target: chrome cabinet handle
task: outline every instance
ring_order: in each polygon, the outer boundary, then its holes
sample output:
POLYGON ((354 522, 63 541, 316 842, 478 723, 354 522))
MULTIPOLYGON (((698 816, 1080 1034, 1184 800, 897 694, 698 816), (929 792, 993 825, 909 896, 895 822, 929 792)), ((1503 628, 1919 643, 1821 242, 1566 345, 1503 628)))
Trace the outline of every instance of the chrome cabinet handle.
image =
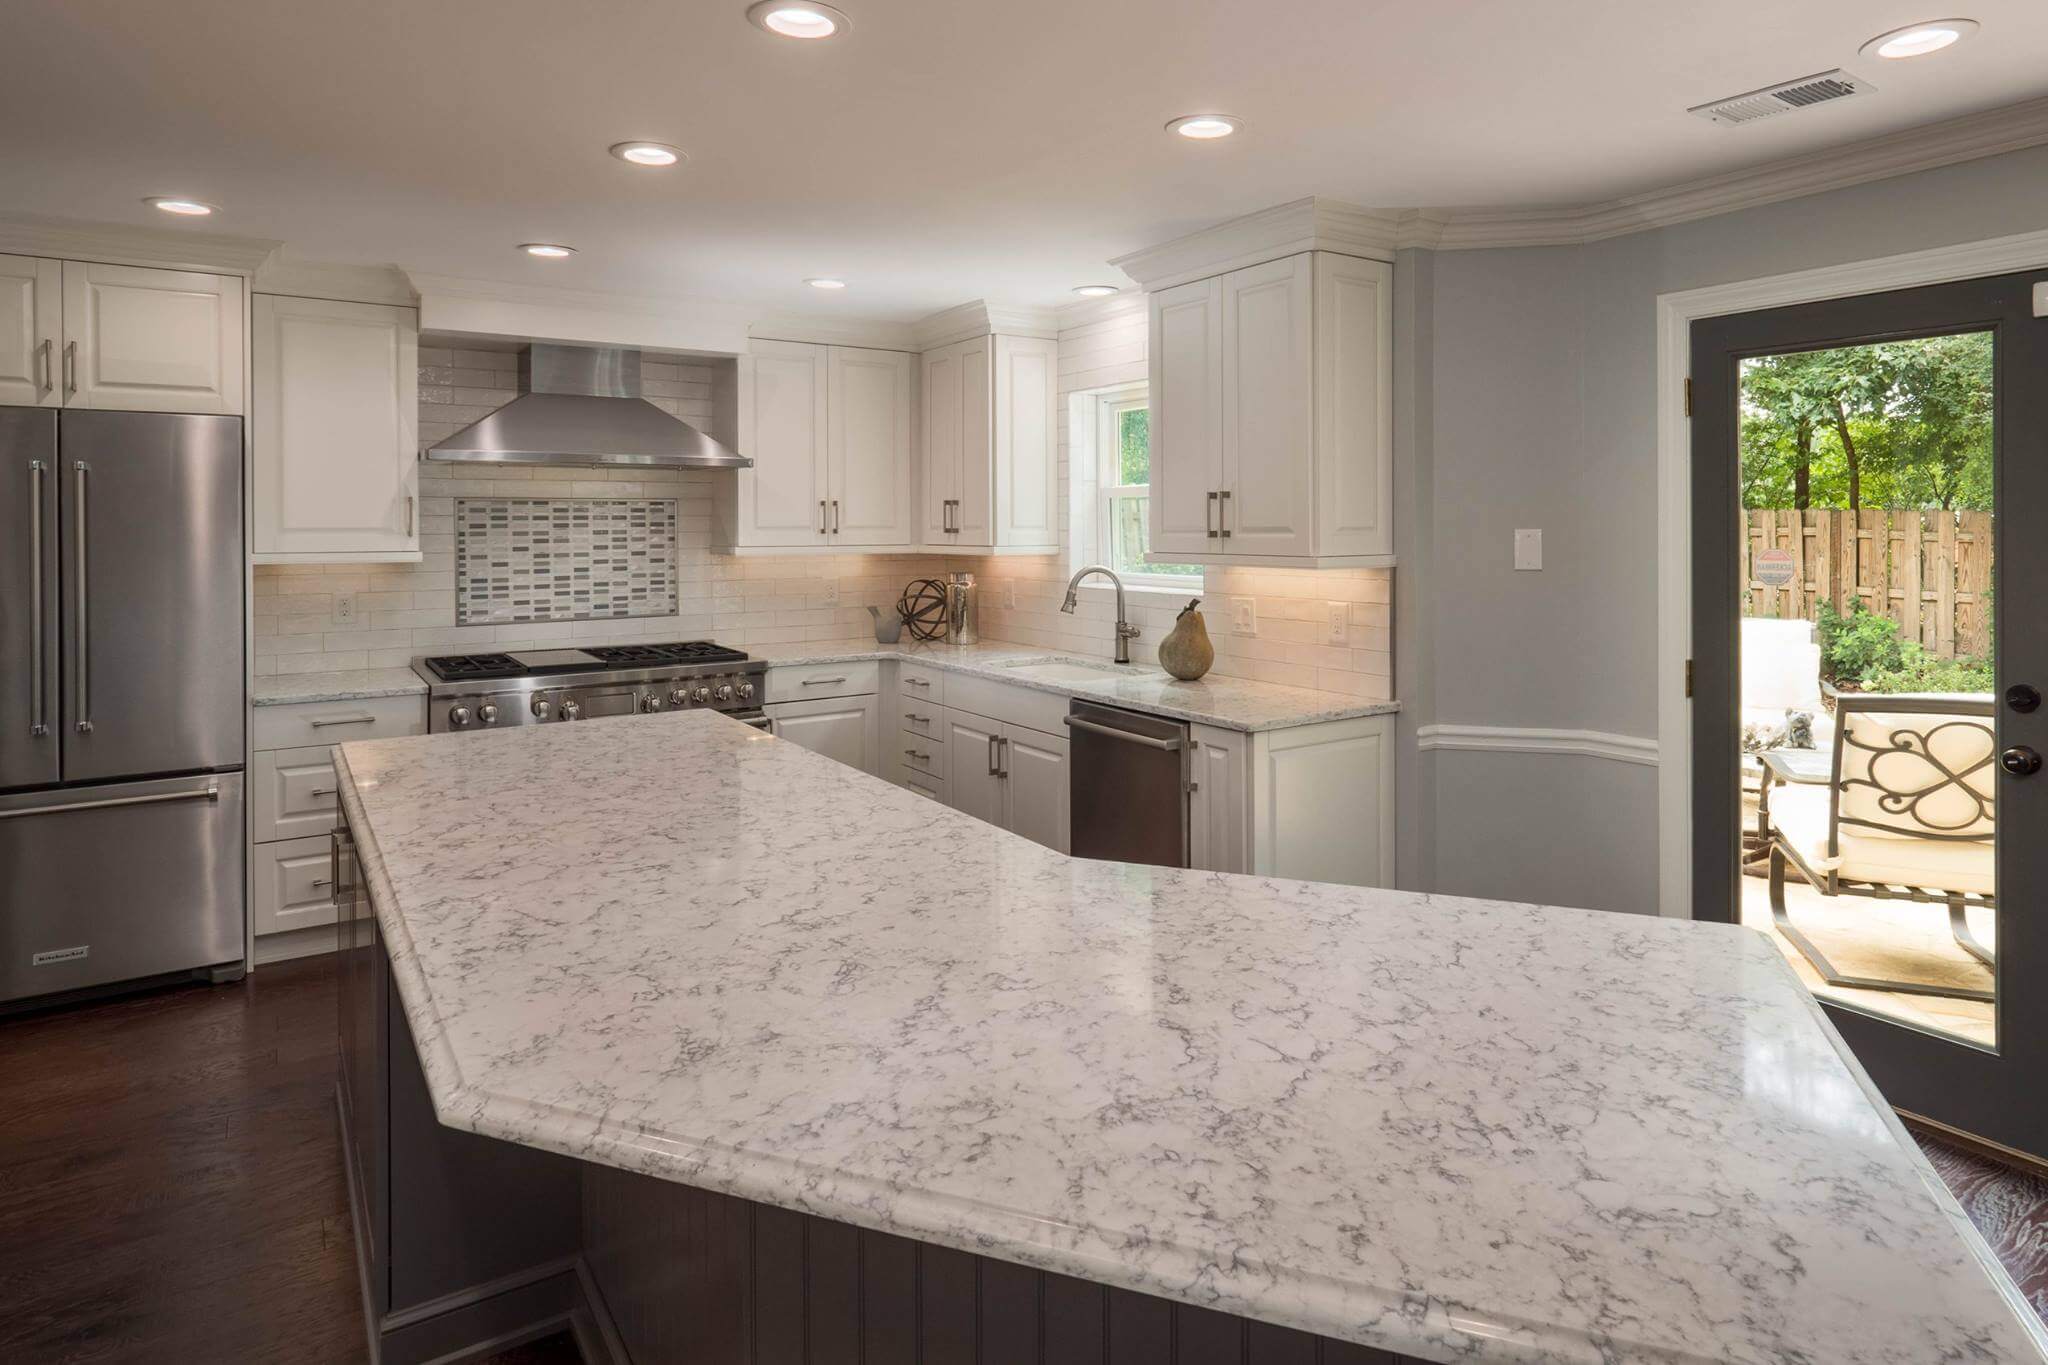
POLYGON ((929 680, 908 676, 901 678, 905 684, 917 686, 924 688, 929 688, 931 684, 929 680))
POLYGON ((44 686, 45 669, 44 646, 45 624, 43 598, 43 482, 45 466, 42 460, 31 460, 29 464, 30 494, 29 550, 30 562, 29 588, 31 641, 30 650, 30 735, 42 738, 49 733, 44 686))
POLYGON ((315 879, 310 885, 316 888, 332 886, 334 883, 332 878, 315 879))
POLYGON ((840 505, 839 500, 832 500, 831 504, 832 512, 832 534, 836 535, 840 533, 841 526, 840 517, 840 505))
POLYGON ((0 820, 118 807, 198 800, 218 802, 220 793, 218 785, 210 785, 203 789, 85 801, 0 811, 0 820))
POLYGON ((46 338, 38 345, 39 367, 38 397, 47 396, 53 389, 52 372, 52 363, 53 339, 46 338))
POLYGON ((844 676, 836 676, 801 680, 800 685, 805 686, 837 684, 845 683, 848 679, 844 676))
POLYGON ((314 797, 333 796, 338 794, 337 789, 331 788, 324 789, 314 789, 309 794, 314 797))
POLYGON ((76 502, 75 511, 76 535, 76 561, 75 606, 77 618, 75 636, 75 700, 77 715, 75 726, 79 733, 91 733, 89 670, 88 511, 88 465, 82 460, 75 463, 76 502))
POLYGON ((930 753, 906 748, 903 752, 908 756, 915 758, 921 761, 929 761, 930 757, 930 753))
POLYGON ((906 719, 920 724, 929 723, 931 717, 912 712, 905 712, 906 719))
POLYGON ((1228 527, 1227 522, 1228 505, 1232 495, 1229 490, 1223 490, 1218 493, 1219 504, 1218 523, 1220 538, 1230 538, 1232 533, 1228 527))
POLYGON ((308 723, 310 728, 323 728, 346 725, 374 723, 375 717, 369 713, 355 716, 313 718, 308 723))
POLYGON ((825 500, 820 500, 818 504, 820 517, 818 531, 821 536, 827 534, 827 504, 825 500))
POLYGON ((64 377, 65 391, 67 398, 77 394, 76 367, 77 341, 67 342, 64 354, 64 377))
POLYGON ((1205 509, 1205 531, 1208 538, 1217 538, 1219 533, 1214 523, 1218 507, 1219 496, 1218 492, 1213 490, 1207 493, 1207 505, 1205 509))

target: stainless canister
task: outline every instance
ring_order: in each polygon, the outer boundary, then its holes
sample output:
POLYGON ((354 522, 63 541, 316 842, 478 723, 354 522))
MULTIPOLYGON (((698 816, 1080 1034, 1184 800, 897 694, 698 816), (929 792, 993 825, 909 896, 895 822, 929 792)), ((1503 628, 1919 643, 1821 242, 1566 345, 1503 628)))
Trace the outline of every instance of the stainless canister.
POLYGON ((951 573, 947 591, 947 640, 956 644, 976 644, 979 638, 976 620, 974 575, 966 572, 951 573))

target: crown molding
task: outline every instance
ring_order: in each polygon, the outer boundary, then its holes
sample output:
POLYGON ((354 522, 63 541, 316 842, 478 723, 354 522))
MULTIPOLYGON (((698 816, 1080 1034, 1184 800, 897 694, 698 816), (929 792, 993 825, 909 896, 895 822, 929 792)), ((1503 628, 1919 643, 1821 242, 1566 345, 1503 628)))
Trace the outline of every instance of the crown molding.
POLYGON ((1451 250, 1584 244, 2048 144, 2048 97, 1653 191, 1593 204, 1550 208, 1409 210, 1398 214, 1397 247, 1451 250))
POLYGON ((1111 296, 1079 298, 1058 308, 1057 313, 1058 330, 1061 334, 1109 323, 1132 315, 1145 316, 1148 310, 1146 295, 1137 290, 1111 296))
POLYGON ((1122 270, 1148 292, 1317 249, 1390 262, 1396 246, 1401 211, 1367 208, 1318 197, 1306 197, 1236 218, 1176 239, 1111 259, 1109 265, 1122 270))
POLYGON ((1056 338, 1059 326, 1059 312, 1053 308, 995 304, 985 300, 976 300, 927 316, 913 324, 912 331, 919 350, 929 350, 978 336, 998 334, 1048 339, 1056 338))
POLYGON ((748 328, 750 338, 910 352, 921 350, 915 324, 909 323, 836 318, 826 319, 796 315, 770 315, 756 319, 748 328))
POLYGON ((190 230, 137 227, 24 216, 0 215, 0 253, 151 267, 251 275, 280 248, 280 242, 190 230))
POLYGON ((353 265, 323 262, 287 260, 276 255, 259 267, 251 283, 252 292, 286 296, 411 307, 416 304, 418 296, 406 274, 394 265, 353 265))

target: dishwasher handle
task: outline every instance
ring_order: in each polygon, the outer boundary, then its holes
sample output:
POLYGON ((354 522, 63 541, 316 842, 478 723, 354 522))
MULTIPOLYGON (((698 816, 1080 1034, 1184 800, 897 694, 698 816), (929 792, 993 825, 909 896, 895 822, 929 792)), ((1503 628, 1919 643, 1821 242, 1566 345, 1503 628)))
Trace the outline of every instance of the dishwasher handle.
POLYGON ((1070 713, 1061 719, 1070 728, 1082 730, 1117 740, 1165 751, 1178 751, 1184 746, 1180 736, 1161 738, 1143 734, 1084 718, 1070 713))

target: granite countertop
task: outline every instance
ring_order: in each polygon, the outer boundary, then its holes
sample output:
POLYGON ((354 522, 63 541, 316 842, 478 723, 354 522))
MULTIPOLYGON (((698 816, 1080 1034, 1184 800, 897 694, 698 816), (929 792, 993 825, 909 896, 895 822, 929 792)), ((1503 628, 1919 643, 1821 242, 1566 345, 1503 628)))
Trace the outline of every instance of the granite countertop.
POLYGON ((340 748, 341 796, 438 1116, 451 1126, 718 1191, 1434 1360, 1537 1363, 1706 1362, 1897 1365, 2048 1360, 2043 1329, 1772 944, 1732 926, 1071 859, 717 714, 685 712, 580 725, 349 743, 340 748))
POLYGON ((825 664, 870 659, 900 659, 1069 697, 1080 697, 1222 728, 1257 732, 1399 711, 1397 701, 1363 699, 1345 694, 1211 675, 1194 682, 1182 682, 1153 667, 1115 665, 1066 652, 999 641, 962 645, 906 641, 895 645, 878 644, 870 639, 748 646, 750 656, 773 665, 825 664), (1101 681, 1055 681, 1018 675, 1016 663, 1078 661, 1102 668, 1101 681))
POLYGON ((259 706, 366 699, 427 693, 428 684, 408 667, 257 676, 252 682, 251 705, 259 706))

